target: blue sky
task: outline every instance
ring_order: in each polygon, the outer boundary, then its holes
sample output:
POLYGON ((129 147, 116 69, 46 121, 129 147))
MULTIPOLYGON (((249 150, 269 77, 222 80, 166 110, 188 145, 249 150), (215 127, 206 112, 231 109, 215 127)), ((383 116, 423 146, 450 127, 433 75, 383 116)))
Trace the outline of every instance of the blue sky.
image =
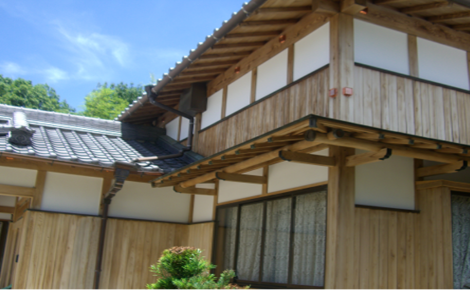
POLYGON ((46 83, 53 87, 61 97, 78 110, 82 109, 84 97, 94 89, 98 83, 131 83, 144 85, 150 83, 150 74, 158 78, 185 55, 215 29, 221 26, 223 21, 231 18, 231 13, 240 9, 244 1, 234 0, 107 0, 0 0, 0 73, 5 77, 16 78, 20 77, 36 83, 46 83))

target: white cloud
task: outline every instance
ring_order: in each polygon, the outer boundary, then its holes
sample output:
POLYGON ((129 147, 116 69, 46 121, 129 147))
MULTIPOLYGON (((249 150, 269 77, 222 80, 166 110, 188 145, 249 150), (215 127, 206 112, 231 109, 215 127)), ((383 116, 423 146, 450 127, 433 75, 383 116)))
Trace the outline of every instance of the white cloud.
POLYGON ((5 62, 1 64, 0 65, 0 73, 7 75, 17 76, 18 75, 22 75, 26 74, 26 70, 23 69, 19 64, 11 62, 5 62))
POLYGON ((51 67, 51 68, 46 69, 42 72, 47 80, 50 82, 54 83, 59 81, 68 79, 69 78, 67 72, 55 67, 51 67))

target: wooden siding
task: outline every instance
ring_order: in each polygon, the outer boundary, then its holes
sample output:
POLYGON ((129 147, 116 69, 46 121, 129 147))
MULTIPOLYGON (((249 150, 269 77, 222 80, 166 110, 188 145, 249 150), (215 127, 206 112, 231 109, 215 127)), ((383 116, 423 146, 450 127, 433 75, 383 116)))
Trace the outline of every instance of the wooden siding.
MULTIPOLYGON (((422 190, 417 193, 419 204, 420 214, 405 212, 359 208, 355 208, 354 219, 351 223, 354 227, 354 239, 338 241, 338 248, 347 248, 355 259, 349 260, 354 263, 350 268, 355 270, 336 277, 334 284, 338 287, 345 288, 453 288, 452 259, 452 248, 450 190, 445 187, 422 190)), ((338 263, 335 267, 341 267, 338 263)))
MULTIPOLYGON (((4 262, 0 279, 0 286, 4 287, 13 284, 13 288, 93 288, 99 234, 101 219, 96 217, 28 211, 24 218, 13 224, 10 229, 4 262), (20 254, 18 263, 14 262, 16 253, 20 254)), ((205 256, 210 259, 212 240, 213 223, 204 223, 191 225, 168 223, 113 219, 109 219, 106 232, 105 248, 103 258, 100 288, 145 288, 146 284, 154 282, 155 278, 149 271, 149 266, 156 263, 160 257, 163 250, 175 246, 194 246, 202 249, 205 256)))
POLYGON ((200 132, 198 142, 198 153, 204 156, 209 156, 280 127, 307 115, 312 114, 382 129, 462 144, 470 145, 470 117, 466 112, 470 110, 470 94, 460 91, 413 79, 359 66, 354 66, 354 94, 350 97, 346 97, 339 93, 336 98, 328 98, 329 80, 329 68, 324 69, 269 97, 244 109, 230 117, 200 132))

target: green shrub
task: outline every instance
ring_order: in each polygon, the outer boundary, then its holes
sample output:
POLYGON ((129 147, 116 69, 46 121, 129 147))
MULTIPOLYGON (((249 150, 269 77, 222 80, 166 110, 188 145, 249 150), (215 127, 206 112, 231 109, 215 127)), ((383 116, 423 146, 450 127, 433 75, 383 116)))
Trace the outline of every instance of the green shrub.
POLYGON ((235 289, 239 288, 237 285, 229 284, 230 280, 235 276, 234 270, 225 270, 217 281, 216 276, 208 272, 216 267, 202 258, 200 249, 189 247, 174 247, 164 251, 157 264, 150 267, 150 271, 154 273, 157 278, 156 283, 148 284, 147 289, 235 289))

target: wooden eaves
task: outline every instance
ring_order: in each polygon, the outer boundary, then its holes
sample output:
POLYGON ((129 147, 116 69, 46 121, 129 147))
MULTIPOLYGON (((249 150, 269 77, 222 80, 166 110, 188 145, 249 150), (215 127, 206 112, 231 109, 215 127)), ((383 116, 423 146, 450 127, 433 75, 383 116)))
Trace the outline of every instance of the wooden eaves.
MULTIPOLYGON (((364 150, 368 152, 349 156, 346 166, 356 166, 367 163, 384 161, 392 155, 397 155, 406 157, 440 162, 451 165, 442 166, 437 168, 421 169, 421 172, 428 172, 447 173, 460 170, 470 159, 469 148, 461 145, 450 143, 382 130, 330 119, 313 115, 309 115, 294 122, 211 156, 153 180, 152 187, 178 186, 179 192, 183 192, 195 194, 197 184, 222 179, 217 175, 240 174, 284 161, 297 162, 323 166, 335 166, 335 161, 330 157, 308 154, 333 146, 339 146, 364 150), (337 134, 330 134, 336 130, 337 134)), ((246 182, 255 182, 246 177, 246 182)), ((214 194, 205 190, 205 194, 214 194)))

